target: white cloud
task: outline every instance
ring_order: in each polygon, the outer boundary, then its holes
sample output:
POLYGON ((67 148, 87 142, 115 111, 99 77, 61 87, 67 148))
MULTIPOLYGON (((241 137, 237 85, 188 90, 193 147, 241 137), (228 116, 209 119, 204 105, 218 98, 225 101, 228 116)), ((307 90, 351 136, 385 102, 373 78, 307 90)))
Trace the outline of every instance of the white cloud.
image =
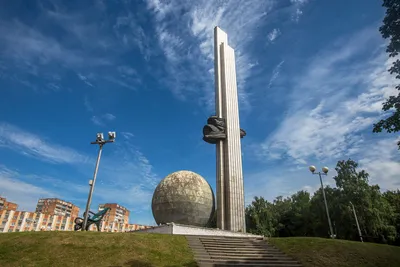
MULTIPOLYGON (((354 35, 351 40, 337 42, 330 48, 321 53, 317 53, 315 57, 298 77, 293 77, 293 87, 288 100, 288 109, 286 115, 273 133, 269 135, 263 143, 252 147, 259 149, 259 158, 268 163, 284 160, 288 165, 305 167, 310 164, 327 165, 332 167, 336 165, 337 161, 350 158, 360 162, 360 169, 363 168, 371 174, 371 183, 379 183, 384 190, 400 188, 396 176, 400 171, 398 162, 400 158, 397 151, 396 140, 388 134, 372 135, 372 124, 376 122, 384 115, 381 110, 382 104, 385 98, 394 93, 395 78, 387 72, 392 60, 388 60, 383 48, 379 46, 377 36, 368 29, 354 35), (372 51, 365 43, 379 48, 372 51)), ((293 193, 303 188, 314 192, 318 187, 318 182, 312 183, 305 182, 310 173, 306 170, 294 174, 296 178, 288 178, 286 183, 279 182, 276 186, 282 191, 289 190, 288 194, 293 193), (297 177, 302 178, 302 182, 298 183, 297 177)), ((326 184, 335 185, 331 179, 326 179, 326 184)), ((278 175, 279 179, 286 175, 278 175)), ((270 171, 275 172, 273 166, 270 171)), ((332 171, 329 176, 334 176, 332 171)), ((272 177, 273 181, 278 178, 272 177)))
POLYGON ((275 28, 276 29, 274 29, 268 34, 268 38, 270 42, 272 42, 281 34, 280 30, 275 28))
POLYGON ((400 180, 398 179, 400 171, 400 154, 398 150, 397 142, 399 141, 398 138, 394 138, 390 137, 377 141, 377 142, 363 148, 363 157, 359 161, 359 168, 365 169, 370 175, 370 183, 374 184, 378 183, 382 190, 394 190, 400 188, 400 180))
POLYGON ((102 117, 108 121, 112 121, 116 119, 116 116, 112 114, 108 113, 107 113, 103 115, 104 116, 102 117))
POLYGON ((208 71, 212 67, 213 53, 213 30, 215 26, 219 26, 228 33, 229 43, 236 51, 236 63, 239 98, 244 108, 249 108, 248 95, 245 89, 245 82, 250 77, 252 69, 256 64, 256 57, 252 58, 249 53, 244 53, 246 47, 253 38, 258 25, 264 23, 265 16, 272 6, 272 1, 254 1, 250 2, 230 1, 219 2, 209 1, 197 1, 196 3, 181 1, 166 2, 154 0, 147 1, 149 9, 153 11, 155 15, 159 43, 168 61, 167 69, 173 79, 170 85, 175 95, 181 98, 199 91, 197 87, 204 88, 202 94, 202 102, 211 105, 214 92, 212 83, 213 77, 208 71), (183 65, 194 66, 187 68, 181 67, 183 65), (186 84, 192 84, 192 88, 186 84), (188 11, 182 14, 183 10, 188 11))
POLYGON ((89 100, 87 96, 86 96, 84 100, 84 105, 87 111, 92 112, 93 112, 93 108, 90 101, 89 100))
POLYGON ((278 77, 280 73, 281 68, 284 63, 284 60, 282 60, 273 70, 272 75, 268 84, 267 89, 267 90, 270 89, 273 84, 273 83, 278 77))
POLYGON ((79 73, 78 72, 78 76, 80 80, 81 80, 86 84, 91 87, 93 87, 93 84, 90 83, 88 78, 85 76, 79 73))
POLYGON ((110 122, 116 119, 116 116, 110 113, 107 113, 100 116, 91 116, 93 117, 91 119, 93 123, 99 126, 103 126, 108 122, 110 122))
POLYGON ((40 160, 47 161, 53 163, 69 163, 69 164, 86 162, 87 157, 70 148, 55 144, 52 143, 46 140, 41 136, 27 132, 13 125, 5 123, 0 123, 0 147, 6 147, 24 155, 36 157, 40 160))
POLYGON ((0 181, 1 187, 0 192, 1 196, 6 197, 8 201, 16 203, 19 205, 19 210, 34 211, 37 203, 37 200, 41 197, 53 197, 57 195, 50 191, 40 187, 36 186, 33 184, 24 182, 18 179, 19 173, 8 169, 3 166, 0 166, 0 181))
MULTIPOLYGON (((380 54, 372 59, 360 62, 348 63, 358 53, 366 51, 359 48, 361 42, 372 38, 355 35, 356 40, 351 40, 340 49, 319 55, 310 65, 302 76, 293 79, 295 86, 290 96, 290 108, 287 115, 277 129, 262 145, 263 155, 276 154, 286 155, 302 164, 306 162, 307 158, 314 156, 320 159, 336 157, 356 151, 363 141, 362 131, 372 126, 382 114, 380 110, 381 105, 385 98, 393 92, 394 78, 386 71, 390 63, 384 54, 380 54)), ((363 35, 369 31, 362 31, 363 35)))
POLYGON ((301 15, 302 17, 303 11, 301 9, 305 4, 309 2, 309 0, 290 0, 290 2, 294 5, 295 11, 292 16, 292 20, 296 22, 299 22, 301 15))

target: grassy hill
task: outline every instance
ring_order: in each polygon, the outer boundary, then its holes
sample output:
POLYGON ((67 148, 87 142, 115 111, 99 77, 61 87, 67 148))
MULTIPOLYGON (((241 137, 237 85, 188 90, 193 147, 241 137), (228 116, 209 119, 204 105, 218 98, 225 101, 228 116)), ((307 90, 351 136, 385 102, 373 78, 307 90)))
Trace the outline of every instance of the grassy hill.
POLYGON ((291 238, 273 238, 268 241, 280 249, 287 254, 300 261, 304 267, 321 267, 325 266, 336 267, 400 267, 400 247, 371 243, 365 243, 342 240, 337 240, 319 238, 297 237, 291 238))
POLYGON ((197 266, 193 259, 193 255, 187 244, 186 238, 184 236, 153 234, 111 233, 85 232, 21 232, 19 233, 8 233, 0 234, 0 266, 4 267, 13 266, 36 266, 40 267, 69 266, 141 266, 145 267, 156 266, 197 266))
MULTIPOLYGON (((126 233, 69 232, 22 232, 20 233, 8 233, 0 234, 0 266, 4 267, 11 266, 113 266, 141 266, 145 267, 156 266, 196 266, 190 249, 184 236, 178 236, 154 234, 126 233)), ((269 242, 303 263, 304 267, 314 266, 347 267, 369 266, 380 267, 400 267, 400 247, 375 244, 316 238, 272 238, 269 242)))

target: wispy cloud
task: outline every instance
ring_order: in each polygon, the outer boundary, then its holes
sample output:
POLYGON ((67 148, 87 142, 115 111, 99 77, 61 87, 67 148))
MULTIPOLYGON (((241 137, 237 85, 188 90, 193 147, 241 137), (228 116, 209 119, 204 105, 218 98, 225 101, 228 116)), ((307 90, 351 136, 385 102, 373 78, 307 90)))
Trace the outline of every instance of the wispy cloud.
POLYGON ((87 77, 79 73, 78 72, 78 76, 80 80, 81 80, 86 84, 91 87, 93 87, 93 84, 90 83, 87 77))
POLYGON ((0 193, 1 195, 6 197, 8 201, 14 202, 19 205, 19 210, 34 211, 37 203, 37 200, 41 197, 53 197, 57 195, 55 193, 43 188, 37 186, 31 183, 24 182, 19 179, 20 173, 17 172, 0 165, 0 182, 1 186, 0 193))
POLYGON ((272 1, 254 1, 250 2, 230 1, 221 2, 207 1, 199 1, 192 3, 181 1, 165 2, 154 0, 147 1, 149 9, 154 12, 156 23, 156 29, 158 40, 164 54, 168 60, 167 68, 173 80, 171 86, 175 95, 183 98, 198 92, 198 88, 202 89, 203 103, 210 104, 213 98, 213 77, 209 70, 213 68, 213 27, 219 26, 228 33, 230 45, 236 50, 236 63, 239 98, 244 107, 249 108, 248 93, 245 88, 246 80, 250 77, 252 69, 257 64, 257 58, 253 55, 244 52, 248 44, 253 38, 258 26, 264 23, 267 12, 272 8, 272 1))
POLYGON ((281 68, 284 63, 284 60, 283 60, 273 69, 271 78, 270 78, 267 88, 267 90, 270 89, 274 81, 278 78, 281 68))
POLYGON ((360 167, 366 170, 370 175, 370 183, 375 184, 379 184, 382 190, 394 190, 400 188, 400 182, 398 178, 400 171, 400 166, 399 162, 400 158, 396 145, 399 140, 399 137, 390 137, 378 141, 368 146, 363 147, 362 157, 359 161, 360 167))
POLYGON ((99 126, 103 126, 108 122, 110 122, 116 119, 116 116, 110 113, 107 113, 100 116, 91 116, 93 117, 91 119, 93 123, 99 126))
POLYGON ((55 71, 61 74, 73 70, 84 84, 93 87, 101 80, 102 84, 112 83, 127 88, 133 88, 138 84, 139 80, 138 76, 132 77, 132 68, 124 65, 120 67, 121 56, 132 51, 132 47, 121 44, 114 34, 112 27, 114 17, 101 17, 105 14, 97 10, 98 6, 80 8, 76 10, 68 9, 60 3, 51 1, 41 6, 41 11, 38 15, 38 19, 52 25, 63 32, 62 38, 50 34, 41 24, 33 25, 24 24, 23 19, 18 17, 13 20, 1 20, 0 33, 2 37, 0 41, 0 59, 7 61, 6 67, 2 72, 4 77, 32 88, 31 84, 25 75, 19 75, 20 71, 31 74, 30 78, 38 84, 44 82, 45 86, 39 86, 40 89, 47 88, 51 90, 62 90, 60 85, 65 76, 61 75, 61 79, 56 82, 50 78, 55 71), (96 73, 96 75, 85 75, 86 72, 96 73))
POLYGON ((92 112, 93 112, 93 109, 92 105, 87 96, 85 96, 84 101, 84 105, 87 111, 92 112))
POLYGON ((87 162, 87 157, 70 148, 52 143, 41 136, 23 130, 10 124, 2 122, 0 125, 0 147, 6 147, 24 155, 35 157, 40 160, 41 160, 53 163, 67 163, 69 164, 87 162))
POLYGON ((294 22, 299 22, 301 15, 302 17, 303 12, 302 10, 303 6, 309 2, 309 0, 290 0, 290 1, 294 6, 295 11, 294 12, 292 16, 292 20, 296 21, 294 22))
POLYGON ((396 148, 394 139, 390 138, 377 141, 371 135, 372 124, 382 116, 381 107, 382 103, 393 91, 395 80, 387 71, 390 63, 385 54, 383 48, 372 50, 368 47, 361 48, 361 44, 368 43, 372 46, 379 47, 379 42, 374 33, 368 29, 362 31, 346 42, 340 41, 335 43, 333 48, 327 48, 323 53, 317 53, 315 57, 298 77, 293 77, 293 86, 286 115, 273 133, 269 135, 263 143, 258 146, 260 158, 268 162, 276 162, 276 160, 284 160, 298 166, 305 166, 317 163, 335 165, 337 161, 351 157, 360 161, 361 165, 375 177, 373 182, 378 182, 388 189, 393 189, 396 185, 394 174, 399 169, 394 163, 398 156, 393 150, 396 148), (388 173, 379 175, 376 169, 385 167, 389 169, 388 173), (378 146, 382 152, 382 161, 372 154, 381 155, 377 152, 378 146))
POLYGON ((273 42, 281 33, 279 29, 275 28, 268 34, 268 40, 271 42, 273 42))

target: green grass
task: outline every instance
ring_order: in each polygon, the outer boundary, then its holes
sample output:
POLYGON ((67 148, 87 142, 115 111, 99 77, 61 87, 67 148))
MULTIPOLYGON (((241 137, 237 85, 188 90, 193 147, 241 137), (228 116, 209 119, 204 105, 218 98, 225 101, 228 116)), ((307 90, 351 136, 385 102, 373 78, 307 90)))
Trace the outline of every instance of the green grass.
POLYGON ((297 238, 272 238, 267 241, 302 263, 304 267, 363 267, 400 267, 400 247, 370 243, 365 243, 342 240, 335 240, 319 238, 295 237, 297 238))
MULTIPOLYGON (((197 266, 195 262, 191 251, 184 236, 140 233, 109 233, 87 232, 22 232, 18 233, 8 233, 0 234, 0 267, 27 266, 53 267, 58 266, 127 266, 150 267, 162 266, 167 267, 185 267, 197 266)), ((400 267, 400 247, 376 244, 317 238, 272 238, 267 241, 302 263, 304 267, 400 267)))
POLYGON ((42 267, 51 266, 140 266, 146 267, 155 266, 197 266, 193 259, 193 255, 184 236, 136 233, 109 233, 87 232, 22 232, 20 233, 8 233, 0 234, 0 266, 4 267, 9 266, 38 266, 42 267))

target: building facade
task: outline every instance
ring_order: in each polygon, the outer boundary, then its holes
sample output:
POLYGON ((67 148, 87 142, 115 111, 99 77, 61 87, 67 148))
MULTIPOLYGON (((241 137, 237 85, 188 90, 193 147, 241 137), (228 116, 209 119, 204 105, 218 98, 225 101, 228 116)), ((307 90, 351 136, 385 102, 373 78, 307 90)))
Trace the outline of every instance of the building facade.
POLYGON ((102 231, 111 232, 115 232, 124 231, 124 229, 128 229, 129 227, 129 219, 130 211, 126 208, 116 203, 107 203, 103 204, 100 204, 98 208, 99 212, 100 211, 107 207, 111 209, 104 217, 103 221, 101 225, 101 229, 102 231))
POLYGON ((74 217, 45 214, 41 213, 20 211, 6 210, 2 210, 0 213, 0 232, 12 232, 35 231, 73 231, 74 227, 74 217))
MULTIPOLYGON (((0 233, 13 232, 38 231, 74 231, 74 222, 76 217, 55 215, 32 212, 8 210, 0 210, 0 233)), ((126 224, 112 223, 110 224, 104 224, 100 231, 105 232, 125 232, 149 228, 148 226, 133 224, 126 224)), ((92 225, 89 231, 97 231, 96 225, 92 225)))
POLYGON ((7 201, 7 199, 3 197, 0 197, 0 210, 14 210, 14 211, 18 209, 18 205, 15 203, 7 201))
POLYGON ((64 201, 60 199, 54 198, 45 198, 43 199, 39 199, 36 208, 36 212, 41 213, 43 213, 53 215, 71 217, 78 217, 79 211, 79 207, 78 207, 73 204, 69 202, 64 201))

